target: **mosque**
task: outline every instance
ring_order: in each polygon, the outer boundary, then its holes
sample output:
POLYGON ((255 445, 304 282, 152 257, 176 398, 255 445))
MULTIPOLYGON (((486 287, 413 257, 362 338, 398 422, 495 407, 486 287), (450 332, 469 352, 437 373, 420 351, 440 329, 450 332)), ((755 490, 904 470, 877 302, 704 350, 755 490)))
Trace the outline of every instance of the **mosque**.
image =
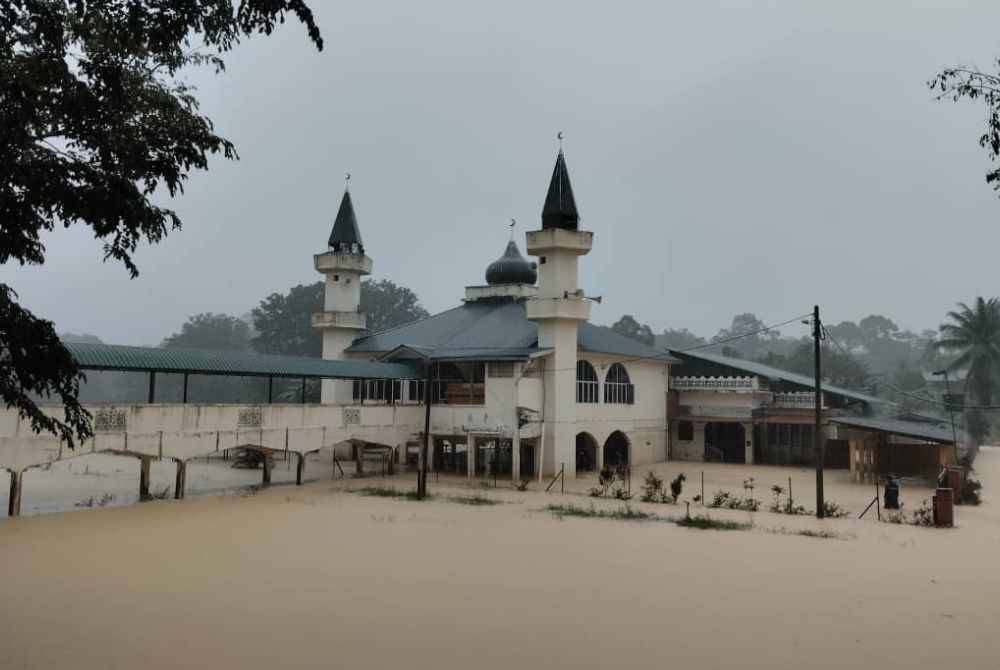
MULTIPOLYGON (((928 417, 887 417, 881 399, 824 383, 820 395, 822 435, 816 435, 815 386, 813 379, 754 362, 701 351, 656 349, 589 322, 592 301, 580 286, 579 260, 593 249, 594 233, 582 230, 565 157, 560 149, 542 207, 540 228, 525 233, 526 259, 513 236, 500 257, 486 266, 483 285, 468 286, 456 308, 382 332, 369 333, 360 305, 362 279, 373 271, 350 194, 346 189, 324 251, 314 256, 314 268, 325 277, 324 310, 312 316, 312 326, 323 333, 322 359, 235 352, 177 350, 104 344, 64 343, 82 371, 142 373, 148 381, 147 403, 95 403, 86 407, 94 418, 94 436, 71 451, 56 435, 38 432, 12 408, 0 412, 0 469, 9 472, 8 514, 18 515, 24 472, 56 461, 92 453, 107 453, 140 459, 140 500, 149 497, 151 463, 169 460, 176 464, 175 498, 184 497, 186 465, 194 458, 228 455, 234 449, 264 454, 262 482, 268 484, 274 458, 297 459, 296 482, 302 483, 306 456, 324 453, 336 460, 348 446, 360 475, 368 453, 375 452, 382 463, 418 465, 425 434, 429 436, 428 470, 517 481, 561 475, 567 478, 608 467, 639 466, 672 460, 804 466, 816 462, 815 446, 821 436, 826 467, 849 469, 856 481, 871 481, 887 472, 932 476, 943 466, 957 461, 969 437, 928 417), (266 402, 245 404, 190 403, 187 387, 208 375, 266 378, 266 402), (272 394, 275 379, 300 383, 299 402, 280 401, 272 394), (180 396, 167 400, 157 389, 157 376, 179 379, 180 396), (307 403, 306 380, 321 383, 321 403, 307 403)), ((60 417, 60 405, 45 405, 44 411, 60 417)))
MULTIPOLYGON (((313 324, 323 332, 323 359, 393 362, 421 361, 431 366, 427 378, 416 380, 328 380, 323 382, 322 403, 340 405, 422 405, 430 392, 432 440, 428 466, 438 471, 480 474, 492 471, 517 478, 563 471, 567 477, 608 466, 651 463, 667 459, 667 390, 673 356, 588 322, 592 301, 579 286, 579 260, 592 250, 594 233, 579 229, 579 217, 565 156, 559 151, 541 213, 541 228, 526 233, 526 248, 533 261, 524 257, 513 237, 500 257, 485 268, 485 285, 468 286, 459 307, 381 333, 365 334, 365 315, 360 312, 360 280, 372 271, 349 191, 345 191, 325 252, 315 256, 315 269, 326 276, 324 311, 314 315, 313 324), (469 422, 451 420, 456 413, 482 407, 482 413, 468 412, 469 422)), ((419 448, 411 441, 406 457, 413 462, 419 448)))

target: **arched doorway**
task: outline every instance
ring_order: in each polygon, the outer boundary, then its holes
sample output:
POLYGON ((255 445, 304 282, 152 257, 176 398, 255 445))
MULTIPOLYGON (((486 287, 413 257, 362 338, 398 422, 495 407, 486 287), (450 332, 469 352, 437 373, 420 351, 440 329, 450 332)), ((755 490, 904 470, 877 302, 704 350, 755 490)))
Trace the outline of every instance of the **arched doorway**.
POLYGON ((745 443, 746 437, 743 425, 737 422, 710 422, 705 425, 704 460, 709 461, 720 461, 730 463, 746 463, 745 443))
POLYGON ((606 440, 603 448, 604 454, 604 465, 612 468, 629 464, 630 446, 628 439, 624 433, 620 431, 615 431, 606 440))
POLYGON ((576 472, 591 472, 596 469, 598 444, 595 438, 587 432, 581 432, 576 435, 576 472))

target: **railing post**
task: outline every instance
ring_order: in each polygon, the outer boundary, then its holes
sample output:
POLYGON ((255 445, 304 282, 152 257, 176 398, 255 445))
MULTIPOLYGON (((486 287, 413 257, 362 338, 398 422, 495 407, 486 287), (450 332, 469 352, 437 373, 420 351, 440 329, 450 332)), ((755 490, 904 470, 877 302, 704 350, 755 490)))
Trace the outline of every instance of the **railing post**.
POLYGON ((561 465, 560 475, 561 493, 562 495, 564 492, 564 487, 565 479, 564 475, 565 467, 564 461, 561 465))

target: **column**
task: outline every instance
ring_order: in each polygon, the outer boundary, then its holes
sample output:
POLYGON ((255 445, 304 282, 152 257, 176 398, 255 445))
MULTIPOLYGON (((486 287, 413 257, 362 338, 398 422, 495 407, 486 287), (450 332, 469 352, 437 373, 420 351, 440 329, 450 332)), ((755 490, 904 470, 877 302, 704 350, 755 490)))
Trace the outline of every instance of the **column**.
POLYGON ((745 437, 745 464, 754 464, 754 426, 752 422, 743 424, 745 437))

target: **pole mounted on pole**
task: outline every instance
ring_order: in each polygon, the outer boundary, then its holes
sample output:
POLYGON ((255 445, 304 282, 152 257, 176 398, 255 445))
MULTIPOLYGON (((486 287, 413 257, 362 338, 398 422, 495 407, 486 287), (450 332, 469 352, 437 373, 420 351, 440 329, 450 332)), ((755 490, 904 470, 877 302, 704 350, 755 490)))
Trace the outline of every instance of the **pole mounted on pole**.
POLYGON ((814 307, 813 318, 815 393, 815 418, 814 437, 815 441, 814 448, 816 463, 816 516, 821 519, 825 517, 824 500, 824 442, 822 431, 821 348, 821 341, 823 337, 822 325, 818 305, 814 307))

